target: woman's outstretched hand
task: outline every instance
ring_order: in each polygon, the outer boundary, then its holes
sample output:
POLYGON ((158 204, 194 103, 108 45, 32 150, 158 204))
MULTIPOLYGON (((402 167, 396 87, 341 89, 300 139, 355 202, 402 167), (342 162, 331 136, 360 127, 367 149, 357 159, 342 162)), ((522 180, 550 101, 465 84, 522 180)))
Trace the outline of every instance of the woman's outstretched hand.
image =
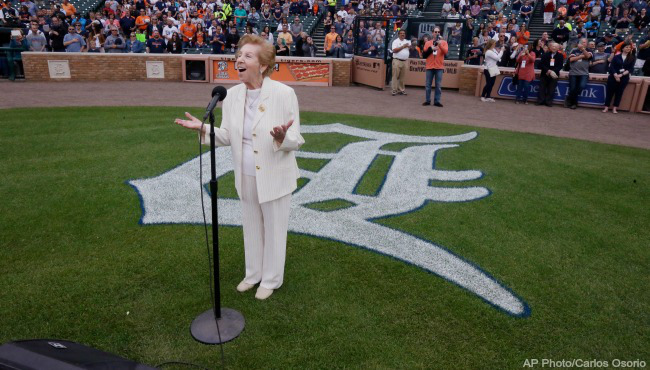
POLYGON ((187 112, 185 112, 185 116, 189 119, 186 120, 178 118, 174 121, 175 123, 184 127, 198 131, 201 129, 202 123, 199 119, 193 116, 187 112))
POLYGON ((270 131, 271 136, 273 136, 274 140, 278 142, 280 144, 282 144, 288 130, 290 128, 294 121, 290 120, 286 125, 282 125, 274 127, 272 131, 270 131))

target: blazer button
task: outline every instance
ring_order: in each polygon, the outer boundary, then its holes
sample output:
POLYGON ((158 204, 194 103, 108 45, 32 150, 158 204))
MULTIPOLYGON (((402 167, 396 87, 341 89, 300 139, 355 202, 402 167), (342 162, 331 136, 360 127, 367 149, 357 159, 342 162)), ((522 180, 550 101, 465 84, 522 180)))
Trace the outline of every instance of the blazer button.
POLYGON ((258 154, 258 151, 256 150, 253 151, 255 152, 253 153, 258 154))
POLYGON ((256 166, 256 169, 259 170, 260 168, 260 166, 256 166))
POLYGON ((251 135, 254 137, 256 137, 256 134, 254 133, 251 135))

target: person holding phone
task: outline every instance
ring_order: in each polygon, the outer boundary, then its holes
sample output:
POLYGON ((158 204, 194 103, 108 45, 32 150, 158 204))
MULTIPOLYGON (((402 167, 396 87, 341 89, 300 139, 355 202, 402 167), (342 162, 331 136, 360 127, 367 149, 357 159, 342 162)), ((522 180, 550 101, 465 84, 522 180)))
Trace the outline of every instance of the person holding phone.
POLYGON ((516 72, 518 77, 518 81, 515 99, 515 104, 520 103, 529 104, 527 103, 531 83, 535 76, 534 65, 536 54, 532 51, 530 51, 528 45, 518 45, 519 53, 517 59, 516 58, 517 64, 516 72))
POLYGON ((431 105, 431 95, 432 83, 435 76, 435 85, 434 106, 443 107, 440 101, 441 99, 441 94, 442 80, 444 68, 444 60, 448 50, 448 45, 446 41, 442 39, 440 34, 441 30, 440 26, 435 26, 433 32, 432 39, 426 42, 424 46, 423 56, 426 60, 425 102, 421 105, 426 106, 431 105))

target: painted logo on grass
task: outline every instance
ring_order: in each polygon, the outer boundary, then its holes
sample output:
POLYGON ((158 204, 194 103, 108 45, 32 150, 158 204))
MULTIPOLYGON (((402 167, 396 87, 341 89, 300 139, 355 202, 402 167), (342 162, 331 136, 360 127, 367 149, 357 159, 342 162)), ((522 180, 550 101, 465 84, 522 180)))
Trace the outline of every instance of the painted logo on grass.
MULTIPOLYGON (((310 180, 293 195, 289 231, 334 240, 380 253, 414 265, 443 278, 475 294, 491 305, 511 315, 522 317, 529 316, 529 306, 506 287, 480 268, 442 246, 395 229, 372 222, 377 219, 416 211, 428 202, 461 202, 478 200, 491 194, 487 188, 474 186, 436 187, 431 184, 440 181, 460 184, 464 181, 474 180, 482 177, 482 172, 477 170, 451 171, 435 169, 435 158, 438 151, 457 147, 459 143, 471 140, 477 136, 476 132, 453 136, 432 137, 403 135, 370 131, 339 124, 301 126, 302 133, 341 133, 366 140, 348 144, 335 153, 296 152, 296 157, 328 160, 317 173, 301 169, 301 176, 310 180), (378 191, 373 195, 361 195, 357 190, 359 183, 378 155, 392 156, 392 162, 378 191), (410 143, 419 145, 409 146, 398 152, 382 150, 383 146, 392 143, 410 143), (313 205, 327 202, 343 203, 345 207, 323 210, 314 209, 313 205)), ((171 170, 153 178, 128 181, 139 193, 142 205, 141 224, 202 224, 198 176, 199 157, 197 157, 171 170)), ((218 198, 219 224, 241 226, 241 216, 239 200, 218 198)), ((217 148, 217 176, 223 176, 233 170, 230 148, 217 148)), ((209 178, 209 152, 203 158, 203 177, 206 182, 209 178)), ((206 216, 211 217, 210 202, 206 201, 206 216)), ((204 185, 206 200, 209 195, 204 185)))

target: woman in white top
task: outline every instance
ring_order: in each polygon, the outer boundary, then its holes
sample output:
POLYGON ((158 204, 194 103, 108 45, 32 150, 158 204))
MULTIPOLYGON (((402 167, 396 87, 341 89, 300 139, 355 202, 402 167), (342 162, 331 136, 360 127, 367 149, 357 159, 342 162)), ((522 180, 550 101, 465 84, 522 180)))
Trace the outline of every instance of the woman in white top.
MULTIPOLYGON (((231 146, 236 189, 242 204, 242 220, 244 239, 245 265, 245 277, 237 287, 238 292, 244 292, 260 284, 255 297, 259 299, 267 299, 283 282, 291 194, 297 187, 299 172, 294 153, 305 142, 300 133, 300 125, 298 101, 293 89, 283 84, 269 79, 275 64, 275 47, 257 35, 244 35, 239 42, 235 67, 243 83, 230 88, 226 98, 223 103, 221 127, 215 131, 215 144, 219 146, 231 146)), ((196 130, 201 130, 201 121, 186 112, 187 120, 175 119, 177 124, 196 130)), ((210 140, 206 127, 200 135, 203 142, 210 140)))
POLYGON ((495 102, 495 100, 491 98, 491 94, 496 78, 499 73, 497 64, 501 59, 503 55, 503 51, 495 48, 496 41, 492 39, 487 41, 484 50, 484 66, 485 64, 484 74, 486 79, 486 83, 481 96, 481 100, 484 102, 495 102))

